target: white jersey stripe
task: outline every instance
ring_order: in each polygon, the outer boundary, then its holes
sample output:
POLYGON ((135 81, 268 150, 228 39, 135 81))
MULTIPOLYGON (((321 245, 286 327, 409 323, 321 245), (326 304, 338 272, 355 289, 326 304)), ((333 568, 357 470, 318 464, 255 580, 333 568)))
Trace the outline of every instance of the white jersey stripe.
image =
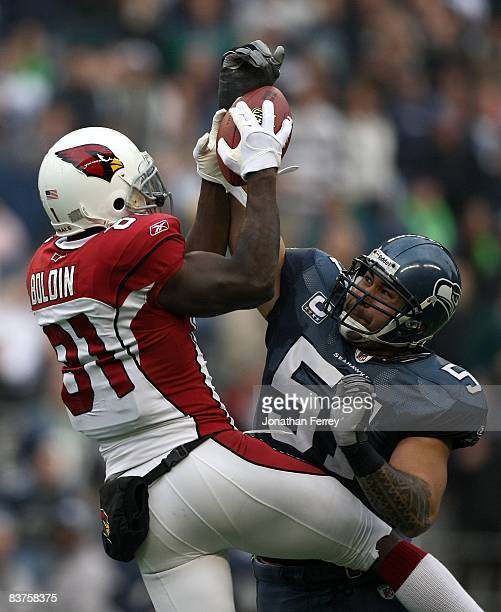
MULTIPOLYGON (((206 365, 206 361, 202 352, 198 344, 194 333, 190 334, 193 343, 196 350, 197 356, 197 361, 199 365, 201 371, 204 377, 204 381, 207 387, 210 389, 212 396, 216 402, 218 402, 221 408, 229 418, 231 426, 235 428, 234 421, 231 416, 228 412, 226 408, 212 383, 212 377, 209 372, 206 365)), ((196 325, 192 318, 192 322, 196 328, 196 325)))

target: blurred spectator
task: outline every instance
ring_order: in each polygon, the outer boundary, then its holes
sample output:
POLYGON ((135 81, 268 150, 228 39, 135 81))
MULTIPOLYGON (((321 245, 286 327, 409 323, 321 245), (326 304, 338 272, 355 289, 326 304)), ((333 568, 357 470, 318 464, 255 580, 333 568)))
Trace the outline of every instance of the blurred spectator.
POLYGON ((43 26, 35 21, 25 21, 16 26, 7 40, 3 41, 0 65, 0 112, 4 121, 14 121, 18 126, 31 119, 49 103, 52 90, 51 84, 52 68, 48 52, 49 39, 48 34, 43 26))
POLYGON ((501 531, 501 517, 496 510, 501 502, 501 491, 498 487, 493 491, 492 482, 496 480, 495 467, 501 459, 501 442, 498 436, 491 435, 487 436, 471 449, 458 451, 453 457, 454 468, 448 487, 451 494, 451 518, 453 526, 457 530, 470 532, 478 530, 480 525, 482 531, 493 533, 501 531), (469 490, 470 495, 464 496, 464 490, 469 490), (473 515, 476 521, 470 520, 473 515))
POLYGON ((329 95, 330 89, 325 77, 325 68, 312 58, 308 57, 297 63, 294 68, 296 73, 293 81, 290 75, 287 81, 296 102, 293 107, 294 130, 290 148, 284 161, 285 165, 298 165, 301 170, 283 178, 280 185, 283 200, 286 204, 286 211, 283 218, 287 243, 296 246, 312 245, 319 239, 322 223, 328 201, 336 194, 344 192, 347 156, 346 145, 346 120, 343 114, 332 102, 329 95))
POLYGON ((363 204, 375 201, 383 203, 388 202, 395 193, 396 185, 395 159, 396 155, 396 136, 394 127, 386 117, 381 113, 378 92, 370 82, 354 81, 348 84, 346 95, 346 126, 345 138, 347 153, 345 192, 348 199, 355 204, 363 204))
POLYGON ((0 291, 0 318, 2 322, 0 329, 0 397, 3 401, 35 397, 39 391, 43 374, 42 369, 45 363, 46 349, 45 339, 36 327, 26 299, 26 290, 22 277, 16 276, 10 278, 8 283, 3 279, 3 286, 0 291))
POLYGON ((418 69, 409 69, 401 72, 398 78, 390 105, 392 109, 395 125, 398 132, 398 167, 406 179, 412 179, 422 175, 431 174, 433 167, 434 154, 433 133, 437 110, 437 101, 429 82, 424 73, 418 69))
POLYGON ((24 590, 28 591, 35 588, 26 566, 20 558, 19 551, 19 541, 16 517, 5 509, 1 507, 0 512, 0 581, 1 589, 5 591, 24 590))
MULTIPOLYGON (((24 225, 14 212, 0 199, 0 280, 4 280, 8 275, 16 271, 17 272, 28 258, 28 236, 24 225)), ((24 294, 21 298, 24 304, 24 294)))
POLYGON ((231 28, 231 3, 227 0, 188 0, 184 2, 177 2, 168 16, 161 37, 161 46, 167 71, 173 73, 180 71, 186 54, 190 52, 190 47, 200 45, 212 50, 213 55, 218 58, 229 48, 233 46, 234 40, 231 28))
POLYGON ((457 231, 455 218, 443 195, 440 185, 431 177, 422 177, 412 182, 407 200, 403 212, 403 216, 405 224, 410 233, 425 235, 440 242, 453 252, 455 248, 457 231))
POLYGON ((492 207, 485 198, 472 198, 466 202, 462 218, 461 250, 472 263, 478 276, 479 291, 489 291, 491 287, 497 285, 501 277, 501 233, 492 207))

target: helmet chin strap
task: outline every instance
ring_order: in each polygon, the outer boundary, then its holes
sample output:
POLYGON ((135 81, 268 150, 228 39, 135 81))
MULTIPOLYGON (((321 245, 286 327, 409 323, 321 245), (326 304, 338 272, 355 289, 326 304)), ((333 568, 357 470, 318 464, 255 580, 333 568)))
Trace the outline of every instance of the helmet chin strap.
POLYGON ((102 218, 92 217, 88 214, 83 205, 81 205, 80 210, 83 218, 90 222, 94 226, 109 227, 119 219, 106 219, 102 218))
POLYGON ((366 327, 354 319, 350 316, 346 316, 346 311, 342 311, 341 316, 343 323, 339 323, 339 329, 342 336, 353 342, 357 342, 368 340, 374 337, 366 327), (348 327, 345 323, 346 323, 350 326, 348 327))
MULTIPOLYGON (((376 342, 382 345, 399 348, 411 347, 415 347, 424 343, 428 338, 422 340, 418 343, 414 342, 403 342, 401 343, 385 341, 380 337, 397 328, 397 321, 393 319, 388 322, 379 332, 371 332, 363 325, 350 316, 346 316, 346 311, 341 312, 342 323, 339 323, 339 330, 342 336, 348 341, 353 344, 365 344, 368 342, 376 342), (349 327, 343 323, 348 323, 349 327)), ((412 317, 401 315, 398 321, 403 323, 412 317)))

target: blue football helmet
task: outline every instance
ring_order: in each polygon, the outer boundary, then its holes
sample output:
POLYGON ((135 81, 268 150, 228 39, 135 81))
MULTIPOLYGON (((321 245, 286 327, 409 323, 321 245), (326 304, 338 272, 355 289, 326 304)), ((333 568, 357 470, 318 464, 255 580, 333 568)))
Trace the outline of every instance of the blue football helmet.
POLYGON ((353 344, 364 344, 372 342, 398 347, 419 347, 432 337, 451 317, 455 311, 461 295, 461 281, 458 267, 449 251, 439 243, 426 237, 417 235, 401 235, 388 240, 369 254, 355 258, 349 270, 341 272, 329 299, 325 310, 338 321, 341 334, 353 344), (403 299, 404 305, 398 308, 359 286, 360 280, 368 271, 375 275, 403 299), (363 303, 387 315, 383 326, 373 332, 352 316, 353 310, 363 303), (353 296, 350 303, 347 307, 347 296, 353 296))

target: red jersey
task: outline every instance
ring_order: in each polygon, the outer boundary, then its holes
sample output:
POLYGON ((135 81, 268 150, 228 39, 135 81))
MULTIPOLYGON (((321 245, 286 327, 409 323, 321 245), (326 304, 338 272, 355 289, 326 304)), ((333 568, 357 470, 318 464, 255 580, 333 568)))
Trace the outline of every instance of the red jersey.
POLYGON ((106 461, 108 474, 124 471, 167 452, 176 446, 198 437, 233 428, 233 424, 214 388, 205 361, 194 336, 195 324, 188 317, 174 315, 157 303, 159 291, 168 279, 180 269, 184 254, 184 241, 176 217, 162 214, 127 216, 100 233, 78 240, 53 237, 46 241, 34 255, 28 270, 27 287, 35 317, 57 353, 63 372, 62 398, 74 428, 101 442, 100 449, 106 461))

